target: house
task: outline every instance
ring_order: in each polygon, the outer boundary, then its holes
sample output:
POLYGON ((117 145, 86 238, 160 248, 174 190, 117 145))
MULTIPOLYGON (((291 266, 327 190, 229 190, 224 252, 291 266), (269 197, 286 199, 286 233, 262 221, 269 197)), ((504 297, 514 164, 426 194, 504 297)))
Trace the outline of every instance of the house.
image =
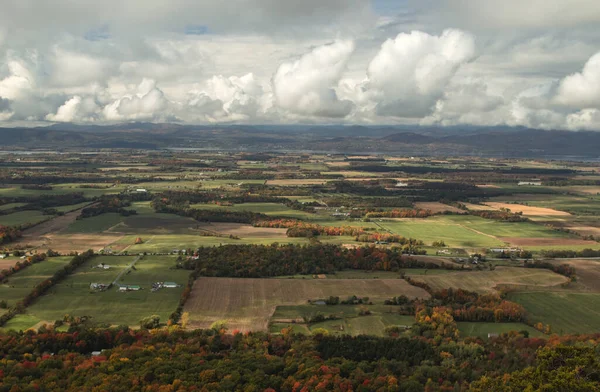
POLYGON ((0 257, 0 259, 5 259, 6 257, 6 255, 5 254, 1 254, 0 257))
POLYGON ((110 265, 107 265, 103 263, 96 265, 96 268, 107 270, 111 268, 110 265))
POLYGON ((162 287, 169 288, 176 288, 180 286, 177 283, 173 282, 163 282, 162 285, 162 287))
POLYGON ((399 187, 406 187, 410 184, 406 183, 405 183, 401 181, 400 181, 394 186, 399 187))
POLYGON ((500 335, 497 333, 488 333, 488 338, 496 338, 500 335))
POLYGON ((93 290, 106 290, 108 287, 108 285, 100 283, 91 283, 90 285, 90 289, 93 290))
POLYGON ((136 189, 136 192, 142 193, 146 193, 147 191, 147 190, 143 188, 138 188, 140 189, 136 189))

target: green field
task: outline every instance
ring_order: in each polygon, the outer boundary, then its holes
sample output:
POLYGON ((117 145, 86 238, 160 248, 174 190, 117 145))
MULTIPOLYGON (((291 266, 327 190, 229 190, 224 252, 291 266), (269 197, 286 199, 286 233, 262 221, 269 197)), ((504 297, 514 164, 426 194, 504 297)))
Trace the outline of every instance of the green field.
POLYGON ((28 203, 10 203, 6 204, 0 205, 0 211, 10 210, 11 209, 21 207, 27 204, 28 203))
POLYGON ((561 334, 582 333, 596 333, 600 331, 600 294, 588 293, 524 292, 510 294, 509 299, 519 303, 525 307, 534 322, 540 322, 551 325, 552 332, 561 334))
POLYGON ((0 299, 6 300, 10 307, 23 298, 30 293, 35 286, 51 276, 59 269, 69 263, 72 257, 53 257, 27 267, 11 276, 0 285, 0 299))
POLYGON ((0 225, 9 226, 16 226, 33 224, 47 220, 53 217, 50 215, 44 215, 41 211, 33 210, 28 210, 26 211, 22 211, 16 212, 6 215, 0 215, 0 225))
POLYGON ((106 213, 100 215, 88 218, 77 220, 65 229, 63 233, 97 233, 102 232, 122 222, 124 217, 117 213, 106 213))
POLYGON ((82 203, 64 206, 56 207, 55 208, 57 211, 66 213, 69 212, 80 209, 86 206, 92 204, 89 202, 84 202, 82 203))
POLYGON ((134 270, 124 274, 118 283, 141 285, 143 289, 135 292, 119 292, 115 286, 104 292, 96 292, 89 289, 91 283, 110 283, 136 258, 132 256, 99 256, 88 261, 74 273, 58 284, 51 288, 47 294, 41 297, 27 309, 26 314, 32 326, 42 321, 51 323, 67 314, 74 316, 91 316, 93 322, 115 325, 138 326, 140 319, 153 314, 158 314, 165 323, 170 314, 176 309, 183 287, 159 290, 158 292, 151 292, 151 283, 158 281, 173 281, 185 286, 190 271, 171 269, 176 258, 167 256, 147 256, 139 261, 134 270), (109 270, 91 268, 103 262, 111 266, 109 270))
MULTIPOLYGON (((403 236, 422 240, 427 244, 441 240, 445 242, 447 246, 453 247, 482 248, 500 246, 505 244, 501 241, 481 233, 475 231, 466 226, 466 222, 459 220, 454 220, 455 216, 436 216, 424 219, 383 220, 375 222, 384 229, 403 236)), ((477 222, 486 221, 482 218, 469 217, 477 222)))

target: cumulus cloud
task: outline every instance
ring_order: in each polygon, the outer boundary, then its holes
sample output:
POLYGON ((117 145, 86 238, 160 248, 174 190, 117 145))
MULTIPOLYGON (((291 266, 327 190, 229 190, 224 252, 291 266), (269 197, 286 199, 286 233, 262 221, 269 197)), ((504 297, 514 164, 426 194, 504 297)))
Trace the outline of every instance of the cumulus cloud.
POLYGON ((560 84, 557 95, 555 98, 556 102, 574 108, 584 109, 587 108, 596 108, 600 109, 600 52, 590 58, 583 68, 583 71, 568 76, 563 79, 560 84))
POLYGON ((277 106, 292 113, 306 115, 311 115, 323 117, 343 117, 349 114, 353 107, 352 101, 338 99, 335 88, 346 68, 351 55, 354 50, 354 43, 350 41, 337 41, 334 43, 317 47, 297 60, 281 64, 273 76, 272 82, 274 95, 277 106))
POLYGON ((265 110, 261 106, 261 101, 263 94, 263 88, 257 81, 251 72, 241 77, 234 76, 226 77, 219 75, 211 78, 201 85, 190 91, 190 98, 187 104, 192 110, 193 115, 200 119, 204 118, 209 121, 229 121, 246 120, 254 118, 260 110, 265 110))
POLYGON ((169 103, 164 94, 156 85, 156 81, 149 79, 144 79, 139 85, 135 94, 127 94, 104 107, 103 112, 104 118, 109 121, 138 120, 164 119, 167 115, 165 112, 169 103))
POLYGON ((470 34, 459 30, 446 30, 439 36, 435 36, 419 31, 414 31, 410 33, 401 33, 394 39, 387 40, 368 66, 368 79, 364 87, 377 102, 377 114, 401 117, 421 117, 430 113, 432 107, 442 95, 446 86, 459 67, 473 58, 475 52, 474 39, 470 34))
POLYGON ((56 114, 48 114, 46 117, 47 120, 57 122, 71 122, 76 119, 77 112, 82 100, 80 96, 75 96, 67 101, 61 106, 58 109, 56 114))
POLYGON ((10 99, 16 99, 20 98, 29 91, 33 89, 35 85, 35 77, 24 62, 17 59, 12 59, 7 61, 8 74, 6 77, 0 80, 0 96, 10 99))

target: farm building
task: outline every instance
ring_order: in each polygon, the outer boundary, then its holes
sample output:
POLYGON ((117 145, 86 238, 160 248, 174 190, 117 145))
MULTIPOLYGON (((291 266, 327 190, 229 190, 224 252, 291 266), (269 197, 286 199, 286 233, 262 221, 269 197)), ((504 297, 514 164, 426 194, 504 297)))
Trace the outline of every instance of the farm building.
POLYGON ((94 268, 97 268, 107 270, 111 268, 110 265, 107 265, 103 263, 99 264, 94 268))
POLYGON ((136 192, 145 193, 147 192, 147 190, 142 188, 138 188, 140 189, 136 189, 136 192))
POLYGON ((138 285, 120 285, 119 287, 119 291, 138 291, 142 288, 138 285))
POLYGON ((100 283, 91 283, 90 285, 90 289, 95 290, 106 290, 108 287, 108 285, 100 283))
POLYGON ((542 182, 540 181, 520 181, 518 184, 518 186, 541 186, 542 184, 542 182))
POLYGON ((175 288, 180 286, 177 283, 173 282, 163 282, 162 285, 163 287, 168 288, 175 288))
POLYGON ((0 259, 5 259, 6 257, 6 255, 2 254, 1 256, 0 254, 0 259))

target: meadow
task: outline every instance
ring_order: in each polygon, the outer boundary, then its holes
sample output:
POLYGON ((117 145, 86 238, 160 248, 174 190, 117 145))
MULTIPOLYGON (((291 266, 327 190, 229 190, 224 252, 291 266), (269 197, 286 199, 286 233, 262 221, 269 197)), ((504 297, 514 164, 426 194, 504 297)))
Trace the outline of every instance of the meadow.
POLYGON ((551 326, 552 332, 560 334, 593 333, 597 333, 600 325, 600 294, 592 293, 546 292, 535 291, 537 292, 523 292, 511 293, 507 298, 523 305, 530 315, 533 322, 541 322, 551 326))

